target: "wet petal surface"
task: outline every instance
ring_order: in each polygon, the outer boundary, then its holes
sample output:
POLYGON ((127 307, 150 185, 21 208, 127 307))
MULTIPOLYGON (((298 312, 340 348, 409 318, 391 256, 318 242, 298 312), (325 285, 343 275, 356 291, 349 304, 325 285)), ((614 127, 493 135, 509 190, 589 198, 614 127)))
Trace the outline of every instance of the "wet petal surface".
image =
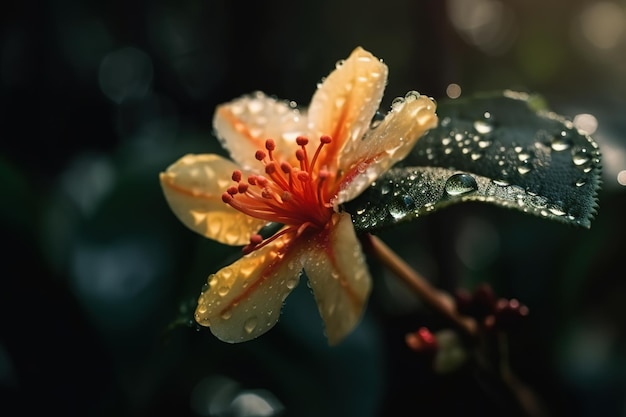
POLYGON ((362 316, 366 301, 371 289, 371 278, 359 243, 356 237, 350 216, 348 213, 333 214, 332 224, 328 230, 315 236, 302 256, 302 261, 320 312, 325 324, 326 334, 331 345, 339 343, 357 324, 362 316))
POLYGON ((259 92, 236 99, 218 107, 214 117, 214 126, 216 133, 222 144, 230 153, 233 160, 237 162, 243 169, 258 169, 258 162, 255 158, 255 150, 264 149, 265 140, 271 138, 277 143, 277 157, 295 163, 295 152, 297 148, 295 140, 299 135, 307 135, 307 117, 302 111, 295 108, 286 101, 282 101, 269 97, 263 93, 259 92))
POLYGON ((217 155, 209 154, 193 155, 189 154, 181 158, 160 175, 161 185, 168 203, 175 214, 188 228, 202 235, 228 245, 243 245, 248 243, 251 235, 259 230, 266 222, 246 215, 225 204, 222 200, 222 195, 228 186, 232 184, 231 174, 237 167, 234 163, 217 155))
POLYGON ((411 150, 420 137, 428 130, 433 128, 437 125, 436 105, 430 98, 420 95, 416 92, 410 92, 405 97, 394 100, 391 110, 380 124, 368 132, 367 136, 361 141, 359 147, 353 152, 341 155, 341 167, 345 173, 341 184, 337 203, 342 203, 353 199, 395 163, 405 157, 411 150))
POLYGON ((332 168, 336 168, 338 155, 352 152, 359 144, 380 104, 387 78, 387 66, 371 54, 361 48, 356 48, 347 60, 338 62, 336 70, 329 75, 315 93, 309 108, 309 126, 312 133, 318 135, 330 135, 333 139, 332 150, 322 162, 332 168))
POLYGON ((208 288, 200 295, 195 315, 196 321, 201 325, 210 327, 212 333, 221 340, 230 343, 242 342, 256 338, 271 329, 278 321, 284 300, 299 282, 302 266, 297 259, 298 247, 292 240, 292 234, 285 234, 263 247, 258 249, 208 277, 208 288))

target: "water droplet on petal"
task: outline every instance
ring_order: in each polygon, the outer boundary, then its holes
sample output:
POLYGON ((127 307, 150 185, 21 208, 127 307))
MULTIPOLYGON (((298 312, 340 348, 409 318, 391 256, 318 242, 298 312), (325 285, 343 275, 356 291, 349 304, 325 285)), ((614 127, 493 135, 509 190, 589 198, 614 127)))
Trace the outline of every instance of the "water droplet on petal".
POLYGON ((254 330, 258 324, 258 320, 256 316, 253 316, 249 318, 244 322, 244 329, 247 334, 251 334, 254 330))
POLYGON ((227 309, 222 312, 220 316, 223 320, 227 320, 231 318, 232 316, 232 311, 231 309, 227 309))
MULTIPOLYGON (((385 146, 385 151, 388 155, 393 156, 399 148, 401 148, 403 144, 401 143, 397 144, 389 144, 386 148, 385 146)), ((402 138, 399 139, 402 140, 402 138)))
POLYGON ((463 173, 457 173, 448 178, 445 184, 444 188, 446 193, 451 196, 456 196, 464 194, 478 190, 478 185, 475 178, 469 174, 463 173))
POLYGON ((372 119, 370 126, 370 129, 375 129, 381 124, 384 119, 384 115, 381 112, 377 111, 372 119))
POLYGON ((405 103, 405 99, 402 97, 397 97, 395 98, 394 98, 391 104, 392 111, 398 111, 403 107, 405 103))
POLYGON ((233 274, 233 272, 231 268, 229 267, 224 267, 220 272, 222 278, 225 279, 229 279, 233 274))
POLYGON ((228 286, 222 286, 218 288, 218 295, 220 295, 222 297, 226 296, 229 293, 230 289, 228 286))
POLYGON ((410 102, 415 100, 419 98, 421 96, 419 92, 412 90, 408 92, 407 92, 405 96, 406 101, 410 102))
MULTIPOLYGON (((211 326, 210 319, 207 317, 197 317, 196 315, 196 320, 198 324, 205 327, 209 327, 211 326)), ((198 327, 196 330, 200 330, 198 327)))
POLYGON ((336 308, 336 304, 334 303, 330 303, 326 306, 327 314, 328 316, 332 316, 336 308))

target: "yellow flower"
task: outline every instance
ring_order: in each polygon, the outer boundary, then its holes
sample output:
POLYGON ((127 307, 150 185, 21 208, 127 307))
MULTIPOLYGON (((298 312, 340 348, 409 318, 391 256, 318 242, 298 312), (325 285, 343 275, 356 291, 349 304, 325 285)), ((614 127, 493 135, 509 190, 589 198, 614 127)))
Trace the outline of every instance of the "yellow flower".
POLYGON ((208 326, 219 339, 231 343, 250 340, 268 331, 278 320, 283 302, 298 283, 303 269, 306 273, 324 322, 329 344, 337 344, 358 324, 371 288, 371 278, 349 214, 341 211, 341 204, 354 198, 394 163, 404 158, 422 134, 436 125, 435 104, 428 98, 415 93, 394 101, 391 110, 375 128, 370 124, 380 104, 387 77, 387 66, 360 46, 328 76, 316 91, 307 111, 296 109, 287 102, 274 99, 259 92, 219 106, 214 117, 214 125, 217 135, 235 163, 216 155, 186 155, 169 167, 160 177, 165 196, 172 210, 187 227, 207 237, 228 245, 244 245, 244 257, 208 277, 208 288, 199 297, 194 319, 201 325, 208 326), (264 239, 257 232, 271 221, 284 226, 271 237, 264 239))

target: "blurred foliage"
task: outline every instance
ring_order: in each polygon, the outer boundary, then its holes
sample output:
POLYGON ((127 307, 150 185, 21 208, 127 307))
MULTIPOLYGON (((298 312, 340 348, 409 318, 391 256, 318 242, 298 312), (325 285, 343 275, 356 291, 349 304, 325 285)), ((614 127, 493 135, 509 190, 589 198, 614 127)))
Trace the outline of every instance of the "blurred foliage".
POLYGON ((385 60, 391 70, 383 110, 394 98, 414 89, 437 98, 452 97, 453 84, 460 88, 461 98, 475 92, 511 89, 543 94, 552 109, 572 120, 596 120, 585 128, 598 142, 604 159, 598 215, 588 230, 474 202, 455 205, 378 235, 437 286, 448 291, 490 283, 499 295, 522 300, 531 309, 527 320, 509 335, 509 362, 521 380, 534 391, 551 415, 581 416, 618 415, 624 411, 626 317, 622 258, 626 240, 624 217, 626 206, 625 76, 626 12, 620 1, 400 0, 386 4, 365 1, 243 4, 225 1, 89 2, 50 0, 41 7, 13 1, 3 7, 0 43, 1 224, 5 241, 5 286, 0 293, 0 415, 54 413, 85 416, 249 415, 270 410, 290 416, 362 416, 432 414, 514 415, 513 403, 493 376, 464 367, 444 376, 434 371, 428 358, 408 349, 403 336, 423 326, 442 331, 449 325, 429 311, 396 279, 373 261, 374 290, 365 319, 356 332, 337 348, 327 348, 314 302, 303 284, 289 298, 278 326, 260 339, 241 345, 226 345, 187 321, 172 327, 193 303, 207 275, 240 255, 236 251, 189 234, 169 211, 158 185, 158 172, 187 152, 222 152, 210 132, 214 106, 257 89, 302 103, 338 60, 359 44, 385 60))

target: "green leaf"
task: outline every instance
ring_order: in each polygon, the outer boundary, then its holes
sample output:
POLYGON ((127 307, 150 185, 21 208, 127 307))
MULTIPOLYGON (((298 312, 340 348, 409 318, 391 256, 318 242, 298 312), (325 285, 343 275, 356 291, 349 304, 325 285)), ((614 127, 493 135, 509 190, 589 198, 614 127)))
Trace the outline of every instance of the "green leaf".
POLYGON ((597 144, 585 133, 577 130, 571 122, 547 110, 541 97, 506 91, 500 94, 486 95, 440 103, 438 111, 440 123, 419 141, 411 153, 403 162, 382 176, 355 200, 345 206, 352 215, 355 226, 359 231, 373 231, 411 220, 451 204, 466 201, 482 201, 571 224, 589 227, 597 206, 596 196, 600 185, 601 157, 597 144))

